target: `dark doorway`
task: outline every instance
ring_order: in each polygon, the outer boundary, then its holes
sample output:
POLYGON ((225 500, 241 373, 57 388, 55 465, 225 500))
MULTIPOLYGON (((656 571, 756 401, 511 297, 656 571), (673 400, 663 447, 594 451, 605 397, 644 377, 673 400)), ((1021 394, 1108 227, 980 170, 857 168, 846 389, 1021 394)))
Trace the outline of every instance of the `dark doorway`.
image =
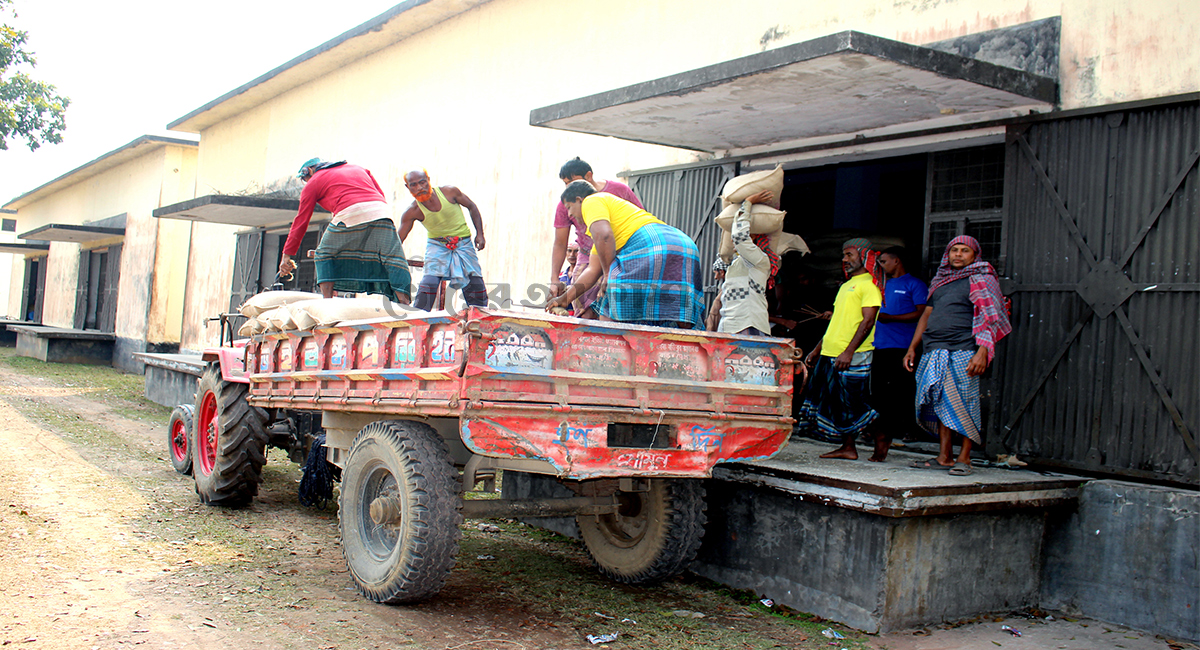
POLYGON ((810 350, 823 335, 827 321, 813 318, 812 314, 831 310, 837 287, 845 280, 841 267, 841 246, 848 238, 867 237, 877 251, 892 246, 904 246, 908 252, 910 271, 919 274, 920 253, 924 234, 926 199, 927 155, 921 154, 868 162, 799 169, 786 172, 781 208, 787 212, 784 230, 802 236, 811 250, 810 255, 789 254, 784 256, 772 302, 773 311, 800 324, 786 335, 794 337, 801 349, 810 350))

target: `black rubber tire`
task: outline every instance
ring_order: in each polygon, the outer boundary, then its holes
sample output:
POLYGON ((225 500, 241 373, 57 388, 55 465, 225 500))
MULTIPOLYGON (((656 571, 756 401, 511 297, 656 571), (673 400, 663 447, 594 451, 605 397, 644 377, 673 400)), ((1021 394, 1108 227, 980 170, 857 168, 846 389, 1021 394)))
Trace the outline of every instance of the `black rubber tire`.
POLYGON ((194 434, 191 440, 192 470, 196 491, 202 503, 213 506, 240 507, 250 504, 262 481, 262 469, 266 461, 265 453, 268 436, 266 428, 268 416, 265 410, 247 403, 248 384, 223 381, 218 364, 210 364, 198 383, 194 434))
POLYGON ((365 426, 354 439, 343 473, 339 507, 339 521, 344 558, 359 592, 372 601, 390 604, 414 603, 432 597, 440 591, 454 565, 458 551, 462 519, 458 477, 444 442, 433 428, 424 423, 408 421, 378 421, 365 426), (399 520, 377 525, 370 515, 371 503, 380 497, 394 497, 399 505, 399 520))
POLYGON ((706 523, 704 489, 699 479, 651 479, 649 492, 617 492, 622 504, 620 513, 610 515, 578 515, 576 519, 583 542, 601 573, 615 581, 626 584, 648 584, 675 576, 683 572, 694 559, 700 547, 706 523))
POLYGON ((176 472, 185 475, 190 475, 192 470, 191 446, 194 435, 194 406, 190 404, 184 404, 176 407, 172 410, 167 429, 167 436, 168 452, 172 465, 176 472))

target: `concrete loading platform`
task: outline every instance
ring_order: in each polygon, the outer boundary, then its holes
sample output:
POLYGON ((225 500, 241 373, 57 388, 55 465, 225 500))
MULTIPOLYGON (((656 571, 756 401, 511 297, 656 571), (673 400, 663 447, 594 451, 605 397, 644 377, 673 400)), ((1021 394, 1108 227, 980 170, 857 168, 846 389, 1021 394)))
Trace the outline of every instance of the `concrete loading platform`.
POLYGON ((708 485, 708 522, 704 544, 692 570, 726 585, 753 590, 793 609, 817 614, 869 632, 888 631, 970 616, 981 612, 1017 609, 1038 604, 1047 510, 1072 506, 1085 479, 1065 475, 978 467, 970 477, 955 477, 944 471, 910 468, 909 462, 929 456, 892 450, 886 462, 850 461, 817 458, 835 446, 803 440, 792 442, 772 460, 718 467, 708 485))
POLYGON ((30 321, 0 319, 0 347, 15 347, 17 340, 17 333, 11 328, 15 326, 39 326, 41 323, 30 321))
MULTIPOLYGON (((977 467, 970 477, 954 477, 943 471, 909 468, 910 461, 931 455, 893 449, 885 463, 867 462, 870 450, 860 444, 860 461, 818 459, 836 445, 796 439, 770 460, 718 466, 706 484, 708 521, 703 544, 691 570, 699 575, 868 632, 882 632, 937 624, 991 612, 1007 612, 1031 606, 1081 615, 1183 639, 1200 640, 1200 500, 1198 490, 1086 478, 1039 471, 977 467)), ((566 496, 566 488, 544 476, 506 472, 502 484, 505 497, 566 496)), ((578 538, 574 519, 527 519, 527 523, 578 538)))
POLYGON ((147 399, 158 404, 172 408, 181 404, 194 404, 197 383, 207 364, 199 354, 134 353, 133 357, 145 365, 145 383, 144 394, 147 399))
POLYGON ((7 329, 17 334, 16 351, 18 355, 34 358, 46 362, 71 363, 93 365, 112 365, 115 334, 91 330, 82 330, 31 325, 16 325, 8 324, 7 329))

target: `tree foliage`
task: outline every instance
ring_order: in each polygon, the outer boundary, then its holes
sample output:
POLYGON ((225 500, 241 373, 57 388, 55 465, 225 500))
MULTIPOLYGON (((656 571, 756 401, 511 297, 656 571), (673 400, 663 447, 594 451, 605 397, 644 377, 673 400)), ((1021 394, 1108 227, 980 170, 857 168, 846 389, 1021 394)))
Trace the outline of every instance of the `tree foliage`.
MULTIPOLYGON (((31 78, 23 69, 36 66, 35 54, 26 50, 27 32, 0 23, 0 150, 7 150, 10 139, 23 138, 31 150, 36 150, 44 143, 56 144, 62 141, 62 132, 65 128, 65 111, 70 102, 68 98, 58 95, 54 86, 31 78)), ((0 0, 0 14, 6 14, 12 0, 0 0)))

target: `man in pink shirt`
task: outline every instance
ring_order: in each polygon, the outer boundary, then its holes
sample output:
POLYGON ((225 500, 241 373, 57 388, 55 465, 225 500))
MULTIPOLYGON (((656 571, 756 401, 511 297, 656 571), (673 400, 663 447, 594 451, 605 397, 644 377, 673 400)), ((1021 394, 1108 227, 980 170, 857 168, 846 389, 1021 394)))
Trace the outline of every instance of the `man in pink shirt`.
POLYGON ((279 270, 281 276, 289 275, 296 267, 293 258, 297 253, 317 204, 334 215, 321 238, 314 258, 318 285, 324 298, 332 298, 335 291, 382 294, 402 304, 410 304, 411 275, 384 192, 368 170, 345 162, 326 162, 314 157, 303 164, 297 175, 305 184, 300 197, 300 205, 283 249, 279 270))
MULTIPOLYGON (((572 217, 561 200, 557 206, 554 223, 556 229, 552 257, 551 296, 563 295, 567 285, 559 279, 566 256, 571 226, 575 228, 579 253, 570 281, 574 282, 588 266, 593 244, 592 238, 587 235, 587 227, 582 220, 572 217)), ((559 178, 567 185, 576 180, 585 180, 599 192, 607 193, 631 202, 639 208, 645 209, 639 199, 627 185, 611 180, 595 180, 589 164, 577 157, 566 162, 560 169, 559 178)), ((598 296, 601 283, 598 283, 573 302, 575 315, 582 318, 597 318, 591 306, 598 296)))

